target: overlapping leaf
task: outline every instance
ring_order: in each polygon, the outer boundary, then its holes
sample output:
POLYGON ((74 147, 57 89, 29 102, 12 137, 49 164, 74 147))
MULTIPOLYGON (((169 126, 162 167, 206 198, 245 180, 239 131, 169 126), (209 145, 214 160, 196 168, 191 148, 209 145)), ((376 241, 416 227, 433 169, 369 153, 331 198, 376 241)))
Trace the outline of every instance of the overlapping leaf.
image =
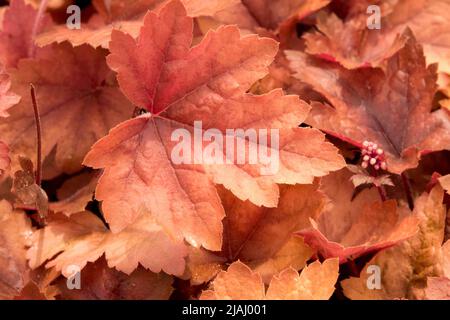
POLYGON ((338 259, 328 259, 322 264, 317 261, 304 268, 300 275, 292 268, 286 269, 276 276, 274 276, 266 292, 261 276, 239 261, 232 264, 225 273, 223 270, 215 279, 212 284, 212 289, 203 292, 200 299, 207 300, 262 300, 266 299, 271 300, 326 300, 330 298, 335 289, 334 286, 338 276, 338 259))
POLYGON ((370 299, 421 298, 424 294, 423 290, 426 286, 427 277, 438 277, 443 275, 443 262, 441 248, 444 236, 445 218, 445 208, 442 202, 444 192, 438 184, 429 194, 424 193, 416 200, 414 212, 419 218, 419 232, 410 239, 404 241, 396 246, 379 253, 370 261, 362 271, 359 278, 353 277, 341 282, 345 295, 352 299, 370 299), (371 265, 378 266, 381 271, 381 288, 377 290, 372 290, 367 287, 367 278, 373 274, 366 269, 371 265))
POLYGON ((297 21, 309 15, 326 6, 331 1, 327 0, 278 0, 274 1, 268 0, 241 0, 234 5, 217 12, 208 19, 200 19, 199 23, 201 30, 206 28, 224 24, 236 24, 245 32, 262 32, 264 29, 279 32, 287 32, 282 29, 288 29, 293 27, 297 21))
POLYGON ((322 214, 317 220, 311 220, 312 228, 298 232, 305 238, 305 242, 318 251, 326 258, 339 257, 341 264, 349 259, 353 259, 366 253, 375 251, 389 247, 415 234, 417 230, 418 219, 412 216, 408 209, 398 206, 395 200, 390 200, 383 202, 379 201, 377 192, 373 189, 360 191, 353 199, 354 190, 351 180, 351 174, 348 170, 344 169, 321 179, 321 189, 330 199, 329 203, 322 214))
POLYGON ((95 141, 104 136, 112 126, 132 116, 133 108, 117 87, 113 74, 105 62, 105 52, 100 49, 96 50, 86 45, 74 49, 67 43, 55 45, 40 54, 37 59, 21 59, 17 70, 11 71, 12 91, 18 94, 22 97, 19 104, 9 109, 10 117, 0 120, 0 134, 2 138, 9 146, 13 154, 24 155, 31 159, 36 159, 36 138, 35 119, 30 94, 30 82, 35 85, 37 93, 37 100, 40 110, 42 126, 42 146, 43 158, 48 156, 56 148, 54 163, 46 163, 56 168, 61 172, 73 172, 80 169, 82 160, 86 153, 95 141))
POLYGON ((3 24, 0 28, 0 63, 7 67, 15 67, 21 58, 33 57, 35 52, 34 37, 40 32, 50 27, 53 24, 50 18, 46 13, 42 18, 37 21, 38 10, 21 0, 12 0, 10 6, 6 9, 2 20, 3 24), (38 24, 34 25, 36 21, 38 24))
POLYGON ((411 28, 417 38, 418 42, 423 45, 428 64, 439 63, 439 72, 450 73, 449 55, 450 11, 450 2, 446 0, 423 0, 415 1, 413 5, 409 0, 394 1, 390 0, 384 0, 377 3, 373 1, 369 2, 351 3, 348 6, 350 10, 345 20, 341 20, 333 14, 328 16, 322 15, 317 24, 319 31, 304 35, 308 47, 307 52, 333 61, 337 61, 345 67, 350 69, 367 66, 377 66, 383 63, 384 59, 388 58, 404 45, 405 39, 400 35, 407 28, 411 28), (371 5, 377 5, 380 9, 379 23, 381 28, 369 28, 368 24, 376 21, 368 17, 367 8, 371 5))
POLYGON ((430 300, 450 300, 450 241, 446 241, 443 245, 441 249, 442 259, 441 266, 442 264, 442 273, 438 276, 432 276, 427 278, 426 287, 423 291, 423 295, 422 298, 430 300))
POLYGON ((398 35, 394 40, 386 40, 384 35, 377 29, 369 29, 367 26, 367 19, 366 15, 344 22, 340 18, 333 14, 327 16, 323 14, 319 16, 316 26, 319 29, 316 32, 305 34, 304 38, 306 41, 307 48, 306 52, 326 60, 338 62, 348 69, 353 69, 363 67, 376 67, 381 65, 388 58, 395 54, 399 49, 403 47, 407 39, 405 36, 398 35))
POLYGON ((439 63, 439 71, 447 73, 450 73, 450 4, 450 0, 423 0, 415 1, 413 5, 409 0, 399 0, 392 8, 390 14, 385 17, 384 26, 385 41, 390 41, 390 39, 395 38, 397 34, 402 32, 407 27, 411 28, 417 38, 418 42, 423 45, 428 64, 435 63, 439 63))
POLYGON ((450 193, 450 175, 445 175, 447 176, 440 177, 439 180, 440 183, 444 189, 445 191, 446 189, 447 193, 450 193))
MULTIPOLYGON (((82 23, 79 29, 69 29, 65 26, 55 26, 50 30, 40 34, 37 38, 37 45, 44 46, 56 42, 60 43, 64 41, 68 41, 75 46, 86 44, 96 47, 108 48, 113 29, 119 29, 135 37, 139 36, 139 31, 142 24, 145 13, 149 10, 158 10, 170 0, 115 0, 107 1, 99 0, 92 2, 98 13, 92 16, 87 23, 82 23)), ((225 9, 236 4, 239 0, 182 0, 182 1, 191 17, 214 15, 217 12, 225 9)))
MULTIPOLYGON (((192 19, 188 18, 181 2, 175 1, 169 4, 157 15, 151 12, 147 14, 138 40, 119 31, 114 31, 110 48, 112 53, 108 58, 109 66, 118 72, 118 81, 125 95, 136 105, 150 112, 123 123, 112 130, 108 136, 97 142, 86 157, 84 163, 95 168, 105 168, 96 191, 96 199, 101 200, 106 219, 114 232, 120 231, 143 214, 150 214, 173 238, 186 239, 190 244, 220 251, 221 243, 223 209, 213 183, 222 184, 242 200, 249 200, 255 204, 273 207, 277 205, 279 193, 277 183, 311 183, 315 176, 322 176, 343 166, 343 161, 331 144, 325 142, 322 134, 312 129, 297 127, 304 119, 310 107, 293 96, 284 96, 278 89, 260 97, 244 93, 249 86, 264 75, 276 52, 277 46, 273 40, 254 36, 240 37, 237 27, 228 26, 209 33, 197 47, 189 48, 192 38, 192 19), (170 156, 176 144, 171 137, 174 130, 181 129, 194 137, 194 121, 202 121, 202 130, 215 129, 226 142, 226 129, 278 129, 280 145, 278 171, 271 175, 261 176, 261 163, 239 165, 235 155, 229 156, 224 149, 216 151, 228 163, 192 164, 194 158, 186 160, 183 164, 175 164, 170 156)), ((245 154, 259 147, 275 149, 270 143, 255 143, 247 139, 231 136, 237 143, 244 142, 246 146, 245 154)), ((203 141, 200 147, 202 152, 211 142, 203 141)), ((191 150, 197 162, 199 155, 191 150)))
POLYGON ((30 267, 34 269, 48 261, 45 265, 48 269, 54 266, 57 271, 61 271, 65 276, 69 276, 71 266, 77 266, 80 270, 84 268, 88 262, 94 262, 105 254, 109 266, 125 273, 130 274, 137 268, 139 264, 156 273, 162 270, 169 274, 181 275, 184 271, 185 265, 184 258, 187 254, 187 248, 183 244, 177 243, 165 236, 164 231, 147 217, 141 218, 120 233, 113 234, 105 228, 103 222, 90 212, 82 212, 71 216, 70 218, 60 215, 53 216, 46 227, 35 232, 32 237, 32 245, 27 253, 30 267))
POLYGON ((450 279, 445 277, 429 277, 427 280, 427 286, 425 290, 424 291, 425 296, 424 298, 428 300, 450 300, 450 279))
POLYGON ((301 269, 306 265, 306 261, 312 256, 313 252, 304 242, 302 238, 294 235, 295 232, 301 230, 309 225, 309 218, 317 218, 322 210, 325 203, 325 197, 317 190, 318 184, 311 185, 281 186, 279 204, 277 208, 271 208, 259 207, 248 201, 241 201, 230 192, 223 188, 219 190, 226 214, 224 221, 224 227, 222 251, 214 254, 203 250, 191 250, 187 262, 188 273, 186 277, 191 279, 191 283, 200 283, 211 279, 220 269, 223 264, 227 262, 231 263, 238 259, 256 271, 260 273, 265 283, 269 283, 272 276, 289 267, 293 267, 297 270, 301 269))
POLYGON ((80 274, 81 289, 73 290, 67 289, 67 279, 63 278, 57 280, 56 285, 59 290, 58 297, 67 300, 167 300, 170 296, 173 290, 172 286, 173 278, 164 274, 156 274, 148 271, 140 267, 129 275, 110 268, 106 264, 105 259, 102 258, 94 263, 89 263, 80 274))
POLYGON ((30 244, 32 231, 31 223, 23 212, 13 210, 10 204, 3 199, 0 203, 0 299, 10 299, 19 294, 23 287, 27 284, 29 277, 29 270, 25 256, 26 246, 30 244))
POLYGON ((270 208, 258 207, 248 201, 243 202, 235 197, 228 191, 220 192, 227 216, 224 220, 224 240, 222 252, 232 261, 239 259, 251 267, 259 270, 265 280, 272 274, 270 264, 288 264, 284 267, 292 266, 301 269, 313 252, 299 239, 293 238, 294 233, 307 227, 310 218, 317 218, 325 204, 325 200, 322 194, 317 192, 317 185, 281 186, 279 204, 277 208, 270 208), (279 257, 285 257, 284 261, 279 257), (267 268, 267 272, 262 271, 267 268))
POLYGON ((399 299, 450 299, 450 218, 449 201, 450 117, 449 16, 450 0, 210 0, 90 0, 81 7, 81 29, 71 29, 66 8, 75 2, 67 0, 10 0, 8 6, 0 7, 0 250, 0 299, 289 299, 399 299), (38 145, 37 120, 30 97, 30 83, 35 84, 42 127, 43 182, 37 181, 35 171, 38 145), (378 144, 377 153, 387 164, 387 170, 377 170, 360 152, 366 139, 378 144), (81 290, 70 290, 66 283, 77 269, 81 269, 81 290), (380 7, 381 29, 370 29, 374 16, 368 9, 372 4, 380 7), (406 209, 406 199, 414 210, 406 209))
POLYGON ((10 76, 6 72, 0 63, 0 117, 8 117, 8 109, 17 104, 20 100, 20 96, 10 91, 11 83, 10 76))
POLYGON ((93 200, 95 188, 98 181, 98 173, 83 173, 79 175, 65 181, 65 182, 58 191, 57 194, 59 201, 50 203, 49 207, 53 212, 62 213, 68 216, 72 214, 84 211, 89 202, 93 200))
POLYGON ((407 32, 408 40, 404 47, 388 60, 386 70, 366 68, 351 71, 332 63, 322 62, 297 51, 288 51, 287 54, 296 78, 311 85, 332 104, 314 104, 307 123, 360 147, 364 140, 375 141, 386 153, 388 171, 395 173, 400 173, 409 168, 415 168, 421 153, 446 149, 450 149, 450 123, 448 114, 440 110, 431 113, 433 96, 436 90, 436 65, 426 66, 423 51, 410 32, 407 32))

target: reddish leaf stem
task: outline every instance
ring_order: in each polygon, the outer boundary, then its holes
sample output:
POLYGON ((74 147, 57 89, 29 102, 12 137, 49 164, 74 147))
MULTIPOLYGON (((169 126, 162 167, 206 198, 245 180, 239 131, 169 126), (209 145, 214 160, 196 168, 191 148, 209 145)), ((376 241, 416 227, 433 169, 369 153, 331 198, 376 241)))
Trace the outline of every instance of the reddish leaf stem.
POLYGON ((387 200, 387 195, 385 190, 383 186, 377 186, 377 189, 381 199, 383 202, 387 200))
POLYGON ((407 175, 403 172, 401 175, 402 180, 408 203, 409 208, 412 210, 414 209, 414 203, 412 194, 410 181, 407 175))
POLYGON ((31 92, 31 97, 33 106, 37 135, 37 154, 36 173, 35 177, 37 186, 41 186, 42 174, 42 149, 41 122, 39 110, 36 97, 36 93, 35 88, 33 84, 30 84, 31 92))
MULTIPOLYGON (((383 185, 378 185, 377 188, 379 194, 382 201, 383 202, 387 200, 387 194, 385 189, 383 185)), ((371 172, 372 176, 377 177, 378 175, 377 171, 372 169, 371 172)))

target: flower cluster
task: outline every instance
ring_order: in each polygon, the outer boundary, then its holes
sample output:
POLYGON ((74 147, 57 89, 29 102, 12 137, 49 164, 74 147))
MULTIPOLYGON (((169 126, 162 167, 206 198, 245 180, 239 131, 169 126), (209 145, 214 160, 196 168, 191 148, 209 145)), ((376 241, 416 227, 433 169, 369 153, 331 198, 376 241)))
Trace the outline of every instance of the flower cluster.
POLYGON ((376 170, 380 170, 378 169, 386 170, 387 166, 386 164, 384 152, 382 148, 381 148, 375 143, 368 141, 364 141, 362 149, 362 162, 361 166, 366 169, 370 164, 376 170))

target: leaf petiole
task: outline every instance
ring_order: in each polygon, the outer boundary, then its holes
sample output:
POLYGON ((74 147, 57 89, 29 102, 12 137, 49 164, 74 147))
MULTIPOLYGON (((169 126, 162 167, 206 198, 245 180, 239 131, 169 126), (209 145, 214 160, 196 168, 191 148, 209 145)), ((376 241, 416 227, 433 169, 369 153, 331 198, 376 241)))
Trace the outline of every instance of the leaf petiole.
POLYGON ((37 158, 35 179, 38 186, 41 186, 42 176, 42 139, 41 122, 38 104, 37 105, 36 92, 34 85, 31 82, 30 86, 31 96, 34 113, 36 127, 37 141, 37 158))

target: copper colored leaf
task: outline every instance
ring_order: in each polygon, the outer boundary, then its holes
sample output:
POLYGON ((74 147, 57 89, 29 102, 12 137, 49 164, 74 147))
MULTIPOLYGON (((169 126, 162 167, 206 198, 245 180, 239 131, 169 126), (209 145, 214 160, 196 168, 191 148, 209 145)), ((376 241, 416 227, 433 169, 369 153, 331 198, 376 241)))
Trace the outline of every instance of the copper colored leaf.
POLYGON ((69 290, 67 287, 67 279, 61 277, 56 283, 60 292, 58 297, 67 300, 167 300, 170 296, 173 290, 172 286, 173 278, 162 273, 156 274, 146 270, 140 267, 129 275, 123 273, 114 269, 109 268, 103 257, 94 263, 88 263, 86 267, 80 273, 81 290, 69 290))
MULTIPOLYGON (((92 16, 87 23, 82 23, 79 29, 69 29, 65 26, 61 25, 56 26, 38 36, 36 42, 40 46, 44 46, 55 42, 60 43, 68 40, 72 45, 77 46, 88 44, 94 47, 99 47, 108 48, 113 29, 117 29, 127 33, 134 37, 137 37, 145 14, 148 10, 158 10, 170 0, 115 0, 107 1, 99 0, 92 3, 99 13, 92 16)), ((193 17, 214 15, 217 12, 225 9, 239 2, 239 0, 181 0, 185 6, 189 16, 193 17)))
POLYGON ((290 267, 296 270, 300 270, 304 268, 308 260, 313 256, 314 252, 304 241, 302 237, 296 236, 295 235, 290 237, 280 249, 274 254, 263 259, 250 261, 249 265, 254 270, 260 274, 264 283, 268 284, 273 276, 277 274, 281 271, 290 267))
POLYGON ((95 188, 98 181, 97 173, 84 173, 67 180, 58 191, 58 196, 60 200, 56 202, 51 202, 49 205, 50 210, 54 212, 62 213, 68 216, 72 214, 84 211, 89 202, 93 200, 95 188))
MULTIPOLYGON (((34 24, 37 16, 38 10, 27 4, 22 0, 12 0, 10 5, 5 11, 3 19, 3 25, 0 29, 0 64, 2 64, 6 67, 13 67, 17 66, 19 60, 23 58, 31 57, 33 53, 34 44, 32 40, 34 24)), ((36 30, 37 33, 47 28, 53 24, 50 18, 45 13, 36 30)))
POLYGON ((0 117, 8 117, 8 109, 15 105, 20 101, 20 98, 21 97, 10 91, 11 83, 10 76, 6 72, 0 63, 0 117))
POLYGON ((33 282, 29 282, 22 290, 20 294, 20 295, 14 297, 14 300, 47 300, 45 294, 41 293, 39 289, 33 282))
POLYGON ((139 263, 146 268, 154 272, 159 272, 163 269, 166 273, 180 275, 184 272, 185 264, 184 258, 187 254, 187 249, 183 244, 177 243, 167 237, 162 229, 153 221, 147 217, 143 217, 119 233, 113 234, 106 229, 101 220, 89 212, 84 212, 73 215, 69 218, 59 215, 53 216, 46 227, 35 232, 32 237, 33 243, 27 254, 30 266, 34 269, 46 262, 46 268, 54 267, 66 276, 70 275, 70 266, 74 265, 81 269, 85 267, 87 263, 96 261, 105 253, 109 266, 125 273, 130 274, 137 268, 139 263))
POLYGON ((401 33, 407 27, 411 28, 416 36, 419 43, 423 45, 428 64, 435 63, 439 63, 439 71, 450 74, 450 1, 446 0, 420 0, 412 2, 407 0, 399 0, 392 8, 390 14, 382 21, 384 34, 385 39, 395 37, 397 33, 401 33))
MULTIPOLYGON (((89 249, 98 248, 99 242, 103 240, 107 231, 101 220, 91 213, 87 212, 83 212, 72 216, 70 219, 62 215, 51 215, 45 228, 34 231, 32 238, 32 243, 27 253, 27 258, 32 269, 36 269, 47 261, 52 259, 72 246, 76 246, 79 242, 87 246, 92 243, 89 249)), ((87 261, 96 261, 103 253, 92 252, 87 255, 80 257, 84 260, 81 262, 73 260, 73 265, 77 265, 81 269, 86 265, 87 261)), ((84 248, 80 247, 79 251, 81 255, 86 253, 84 248)), ((66 271, 61 268, 57 268, 57 271, 66 271)), ((78 252, 73 250, 74 253, 78 252)))
POLYGON ((421 153, 446 149, 450 149, 450 123, 449 116, 441 110, 431 112, 433 96, 436 90, 436 65, 426 66, 422 48, 408 30, 405 35, 409 38, 405 46, 388 60, 386 70, 366 68, 351 71, 332 63, 321 62, 298 51, 288 51, 287 54, 296 78, 309 84, 317 91, 326 97, 331 105, 315 103, 307 122, 313 126, 360 147, 365 140, 376 142, 386 153, 388 170, 393 173, 401 173, 406 169, 416 167, 421 153))
POLYGON ((38 36, 36 40, 37 45, 44 46, 51 44, 55 42, 60 43, 66 41, 70 42, 73 46, 80 46, 87 43, 95 48, 99 47, 108 48, 112 32, 114 28, 122 30, 134 36, 138 35, 143 16, 149 10, 157 9, 165 0, 111 0, 107 1, 99 0, 94 0, 93 5, 99 13, 92 16, 86 23, 82 23, 79 29, 69 29, 63 25, 56 26, 38 36))
POLYGON ((445 277, 429 277, 427 280, 427 286, 425 290, 425 296, 424 298, 428 300, 450 300, 450 279, 445 277))
POLYGON ((147 10, 154 9, 159 5, 165 1, 163 0, 111 0, 107 1, 99 0, 93 0, 92 3, 97 12, 103 17, 105 21, 110 21, 129 20, 141 16, 147 12, 147 10))
POLYGON ((277 31, 282 27, 289 24, 295 24, 295 22, 311 14, 325 6, 331 1, 327 0, 241 0, 236 4, 216 13, 213 17, 214 23, 225 24, 236 24, 242 29, 246 30, 257 31, 262 28, 270 30, 277 31))
MULTIPOLYGON (((96 198, 101 201, 105 216, 113 232, 119 231, 143 214, 151 214, 173 238, 187 240, 190 244, 212 250, 219 250, 221 246, 222 219, 224 215, 214 184, 222 184, 242 200, 249 200, 256 204, 273 207, 277 205, 279 192, 277 183, 311 183, 315 176, 322 176, 343 166, 343 160, 332 145, 324 141, 324 136, 313 129, 296 127, 306 116, 309 106, 294 96, 284 96, 279 89, 258 97, 244 92, 251 84, 263 76, 276 53, 277 45, 273 40, 254 36, 241 37, 236 26, 227 26, 211 32, 197 46, 190 48, 192 37, 192 22, 179 1, 172 1, 158 13, 149 12, 144 19, 144 25, 137 40, 119 31, 113 31, 108 62, 112 69, 118 71, 118 81, 125 95, 136 105, 150 112, 121 124, 112 130, 109 135, 96 143, 83 162, 91 167, 105 169, 96 191, 96 198), (280 129, 279 171, 271 175, 261 175, 262 164, 237 164, 236 155, 227 155, 227 164, 210 163, 189 159, 182 164, 174 164, 171 155, 176 145, 171 136, 176 129, 193 136, 195 121, 202 122, 202 130, 213 129, 226 141, 226 129, 280 129)), ((234 136, 232 140, 246 144, 246 150, 255 150, 259 147, 275 149, 270 143, 260 144, 234 136)), ((224 161, 226 152, 223 145, 217 154, 224 161)), ((201 147, 202 153, 210 143, 203 141, 201 147)), ((198 152, 194 149, 192 154, 198 159, 198 152)))
POLYGON ((37 37, 36 42, 38 46, 43 47, 55 43, 59 43, 68 42, 75 47, 85 45, 89 45, 95 48, 101 47, 107 49, 110 41, 113 29, 121 29, 132 35, 137 35, 142 21, 137 20, 125 21, 119 21, 112 24, 104 24, 104 22, 98 20, 100 16, 94 16, 91 20, 86 23, 81 25, 80 29, 69 29, 63 25, 58 25, 47 31, 42 33, 37 37))
POLYGON ((387 299, 404 298, 413 299, 422 298, 424 294, 423 290, 426 285, 427 277, 438 277, 443 276, 443 259, 441 249, 444 236, 445 218, 445 208, 442 202, 444 193, 442 189, 438 184, 429 194, 425 193, 416 199, 414 213, 419 219, 419 230, 416 235, 393 247, 378 253, 366 266, 361 272, 359 278, 352 277, 341 282, 345 296, 351 299, 387 299), (376 290, 367 288, 367 280, 374 273, 366 270, 370 266, 376 266, 380 268, 381 288, 376 290))
POLYGON ((446 241, 441 248, 442 260, 442 271, 441 276, 437 277, 432 276, 427 278, 426 288, 424 289, 423 298, 430 300, 450 300, 450 241, 446 241))
POLYGON ((47 270, 44 267, 29 271, 29 281, 19 294, 14 297, 14 300, 55 300, 55 297, 59 292, 58 288, 53 284, 54 280, 60 276, 60 272, 58 272, 53 269, 47 270))
POLYGON ((218 299, 281 300, 351 299, 450 300, 450 0, 0 0, 0 299, 23 300, 197 300, 218 299), (72 29, 79 21, 74 5, 81 9, 80 29, 72 29), (382 29, 373 28, 379 17, 382 29), (77 288, 79 271, 82 288, 77 288))
POLYGON ((311 33, 305 36, 309 53, 318 55, 322 58, 337 61, 349 69, 367 66, 377 66, 403 46, 404 38, 399 36, 406 28, 410 28, 416 36, 419 43, 423 45, 427 63, 439 63, 439 72, 450 73, 450 57, 449 53, 450 39, 450 2, 446 0, 420 0, 412 2, 408 0, 368 2, 351 3, 347 2, 350 12, 344 21, 333 15, 319 19, 317 26, 320 32, 311 33), (367 25, 369 15, 366 9, 371 5, 379 5, 381 14, 380 29, 369 29, 367 25))
MULTIPOLYGON (((165 0, 112 0, 108 1, 98 0, 93 0, 93 5, 102 16, 107 20, 113 21, 122 20, 127 20, 131 18, 142 16, 150 9, 160 9, 162 6, 171 1, 165 0)), ((192 17, 201 16, 207 16, 212 15, 219 11, 239 3, 239 0, 211 0, 207 1, 201 0, 181 0, 187 11, 188 15, 192 17)))
POLYGON ((186 9, 189 16, 193 17, 204 16, 212 16, 218 12, 229 8, 239 3, 241 0, 212 0, 208 1, 198 0, 181 0, 186 9))
POLYGON ((0 201, 0 299, 10 299, 18 295, 28 282, 29 276, 29 271, 25 255, 26 251, 26 247, 29 243, 32 232, 32 227, 24 212, 13 210, 10 204, 4 200, 0 201))
POLYGON ((418 221, 416 217, 411 215, 408 209, 398 206, 395 200, 380 202, 376 190, 362 190, 353 200, 353 186, 350 181, 351 173, 344 169, 322 179, 321 188, 331 200, 317 221, 311 220, 312 228, 298 232, 305 238, 306 243, 321 253, 325 258, 338 257, 341 263, 345 262, 349 259, 353 259, 364 254, 386 248, 394 245, 399 242, 416 234, 418 221))
POLYGON ((319 260, 312 263, 305 267, 299 275, 294 269, 288 269, 283 271, 272 279, 267 294, 267 299, 280 300, 329 300, 335 289, 334 284, 336 283, 338 276, 339 264, 338 259, 329 259, 320 264, 319 260))
POLYGON ((329 299, 334 291, 334 285, 337 279, 339 266, 337 258, 324 261, 323 265, 317 261, 304 268, 300 275, 292 268, 286 269, 278 275, 274 276, 270 284, 266 293, 265 288, 260 275, 239 261, 232 264, 226 272, 222 270, 212 283, 211 289, 203 292, 200 299, 205 300, 283 300, 287 299, 292 300, 325 300, 329 299))
POLYGON ((446 241, 441 247, 442 261, 441 260, 442 268, 442 273, 437 273, 442 276, 436 277, 432 276, 427 278, 426 288, 424 290, 424 299, 433 300, 450 300, 450 241, 446 241))
POLYGON ((200 298, 202 300, 263 300, 265 297, 265 290, 264 285, 260 276, 258 273, 254 273, 250 268, 241 262, 237 261, 230 265, 227 271, 221 271, 214 280, 211 285, 211 290, 207 290, 203 292, 200 298))
POLYGON ((186 268, 185 272, 182 277, 182 279, 189 280, 192 285, 199 285, 209 281, 213 278, 222 270, 223 266, 226 261, 226 258, 209 251, 200 248, 189 247, 189 254, 187 258, 186 264, 186 268))
POLYGON ((277 208, 271 208, 259 207, 248 201, 239 200, 229 191, 223 188, 218 189, 226 214, 224 225, 222 252, 211 252, 201 249, 194 249, 190 250, 187 266, 189 272, 185 274, 185 278, 196 284, 208 281, 219 272, 227 262, 231 263, 238 259, 259 273, 265 283, 269 283, 272 276, 289 267, 293 267, 297 270, 301 269, 306 265, 306 261, 313 255, 313 250, 306 245, 301 237, 295 236, 295 232, 308 226, 310 217, 317 217, 323 208, 326 198, 317 190, 318 183, 311 185, 281 186, 279 204, 277 208))
MULTIPOLYGON (((0 135, 9 146, 12 153, 24 155, 31 159, 36 159, 36 138, 35 119, 31 102, 30 91, 30 82, 35 84, 37 95, 37 101, 40 110, 42 126, 42 148, 43 158, 49 156, 55 147, 56 151, 53 166, 64 172, 73 172, 80 169, 82 160, 86 153, 94 142, 106 134, 111 127, 131 116, 133 108, 116 86, 112 73, 108 68, 105 62, 105 53, 102 49, 95 50, 87 46, 72 48, 69 44, 65 43, 60 45, 55 45, 35 59, 25 59, 20 62, 17 70, 12 73, 12 90, 22 96, 20 103, 10 110, 10 117, 0 120, 0 135)), ((12 169, 18 168, 16 163, 12 169)))
POLYGON ((311 250, 300 240, 292 237, 293 233, 308 227, 310 218, 317 218, 322 210, 325 203, 325 197, 317 189, 319 184, 309 185, 281 186, 279 204, 277 208, 271 208, 259 207, 248 201, 242 201, 233 196, 230 192, 222 189, 220 193, 226 213, 224 233, 223 253, 231 261, 239 259, 251 267, 259 269, 262 273, 264 280, 270 279, 272 274, 271 269, 278 272, 291 265, 301 269, 312 254, 311 250), (284 268, 276 269, 278 263, 284 268))
POLYGON ((305 34, 303 38, 305 39, 307 48, 305 52, 326 60, 335 61, 339 63, 347 69, 353 69, 363 67, 375 67, 379 66, 403 47, 407 39, 405 36, 398 35, 395 39, 384 40, 384 35, 377 29, 369 29, 367 26, 367 16, 365 15, 345 22, 341 20, 335 14, 327 15, 323 14, 318 17, 317 26, 318 31, 305 34))
POLYGON ((439 182, 446 191, 450 194, 450 175, 447 175, 439 178, 439 182))

